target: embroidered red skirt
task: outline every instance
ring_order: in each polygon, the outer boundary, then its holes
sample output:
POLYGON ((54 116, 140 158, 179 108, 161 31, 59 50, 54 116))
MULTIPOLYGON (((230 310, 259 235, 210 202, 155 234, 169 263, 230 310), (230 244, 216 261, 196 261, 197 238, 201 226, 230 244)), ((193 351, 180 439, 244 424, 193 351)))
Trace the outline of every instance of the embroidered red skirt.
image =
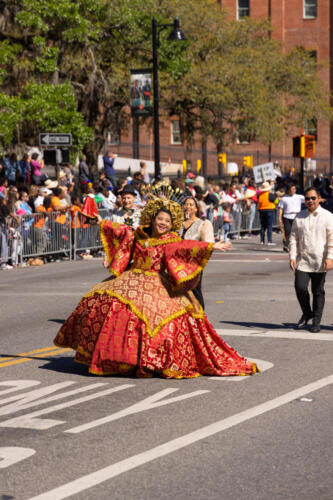
POLYGON ((203 313, 196 311, 191 302, 191 297, 173 295, 161 276, 148 276, 127 271, 118 278, 97 285, 81 301, 62 327, 54 341, 57 346, 73 348, 76 352, 75 360, 88 365, 91 373, 101 375, 121 374, 126 375, 133 373, 140 377, 148 377, 154 374, 167 378, 190 378, 202 375, 227 376, 234 375, 249 375, 257 371, 256 365, 243 358, 220 338, 203 313))

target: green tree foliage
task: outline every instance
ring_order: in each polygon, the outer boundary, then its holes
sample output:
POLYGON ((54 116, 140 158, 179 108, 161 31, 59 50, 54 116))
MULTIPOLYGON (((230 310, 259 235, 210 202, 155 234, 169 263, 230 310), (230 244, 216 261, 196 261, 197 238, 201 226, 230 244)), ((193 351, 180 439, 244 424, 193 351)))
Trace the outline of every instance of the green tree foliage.
POLYGON ((332 119, 332 111, 329 105, 329 96, 317 74, 317 68, 310 56, 300 48, 288 53, 273 39, 268 36, 270 28, 268 22, 248 19, 241 22, 230 19, 215 0, 51 0, 8 0, 0 2, 0 80, 1 87, 0 100, 2 119, 0 126, 0 140, 4 148, 14 143, 36 141, 37 133, 47 130, 72 132, 77 150, 84 148, 92 160, 103 145, 107 131, 120 133, 127 128, 129 121, 128 79, 130 69, 151 66, 151 23, 153 16, 161 23, 170 23, 178 15, 187 38, 184 43, 170 43, 167 38, 167 30, 160 34, 159 64, 161 107, 164 116, 179 114, 188 143, 198 132, 204 137, 213 137, 219 151, 235 139, 239 129, 253 138, 268 142, 280 139, 288 126, 302 125, 306 119, 332 119))

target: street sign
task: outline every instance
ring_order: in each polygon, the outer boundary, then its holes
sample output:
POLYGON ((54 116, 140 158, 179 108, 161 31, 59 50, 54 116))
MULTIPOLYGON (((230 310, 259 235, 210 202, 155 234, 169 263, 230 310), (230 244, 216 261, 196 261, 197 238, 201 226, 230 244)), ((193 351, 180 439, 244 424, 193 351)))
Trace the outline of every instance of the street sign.
POLYGON ((255 182, 258 184, 265 182, 263 181, 268 181, 272 179, 275 180, 276 176, 275 172, 274 171, 274 166, 273 162, 268 162, 270 163, 266 163, 256 166, 253 167, 253 171, 255 182))
POLYGON ((40 146, 71 146, 72 144, 72 134, 70 133, 40 133, 39 136, 39 140, 40 146))

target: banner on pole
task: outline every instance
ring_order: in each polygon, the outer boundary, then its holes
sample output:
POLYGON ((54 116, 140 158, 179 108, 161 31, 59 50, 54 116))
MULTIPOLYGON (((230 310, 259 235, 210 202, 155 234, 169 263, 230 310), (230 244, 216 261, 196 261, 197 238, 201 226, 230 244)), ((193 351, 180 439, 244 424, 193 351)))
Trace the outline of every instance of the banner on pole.
POLYGON ((133 116, 151 116, 153 112, 152 89, 152 73, 150 69, 137 69, 130 71, 130 103, 131 111, 133 116))

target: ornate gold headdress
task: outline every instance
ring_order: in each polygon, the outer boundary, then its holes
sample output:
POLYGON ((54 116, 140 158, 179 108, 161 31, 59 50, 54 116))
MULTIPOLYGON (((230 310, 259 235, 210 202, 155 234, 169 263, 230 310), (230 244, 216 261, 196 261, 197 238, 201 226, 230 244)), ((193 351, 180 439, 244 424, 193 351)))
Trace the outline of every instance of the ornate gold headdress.
POLYGON ((165 209, 170 212, 172 220, 172 229, 178 232, 181 228, 184 218, 182 209, 180 204, 183 197, 183 192, 178 188, 174 191, 171 186, 165 183, 161 182, 152 187, 152 193, 151 198, 141 212, 141 218, 140 220, 142 225, 150 225, 154 217, 161 209, 165 209))

